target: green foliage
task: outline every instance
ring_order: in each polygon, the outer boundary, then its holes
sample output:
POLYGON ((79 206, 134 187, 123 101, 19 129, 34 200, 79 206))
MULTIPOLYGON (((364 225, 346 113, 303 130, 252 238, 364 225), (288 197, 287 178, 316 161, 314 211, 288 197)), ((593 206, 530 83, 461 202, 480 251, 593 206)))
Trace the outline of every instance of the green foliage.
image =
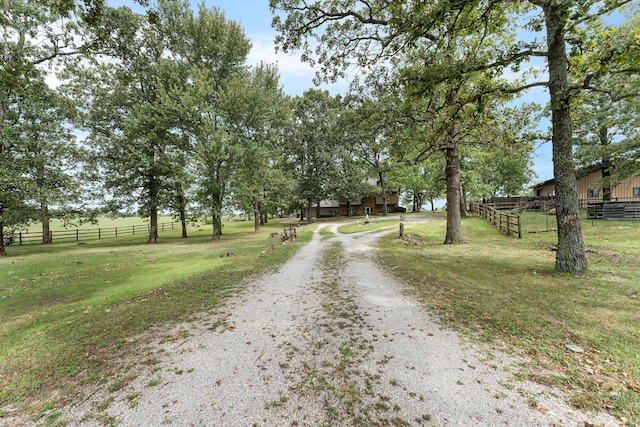
POLYGON ((315 89, 309 89, 302 95, 291 100, 292 118, 291 134, 285 139, 286 160, 288 167, 297 183, 296 194, 300 203, 306 203, 310 207, 312 203, 318 203, 331 195, 331 185, 336 176, 337 154, 340 149, 340 140, 334 137, 337 132, 337 120, 341 107, 341 99, 332 97, 328 92, 315 89))
POLYGON ((479 126, 471 132, 463 149, 462 176, 463 185, 470 200, 477 200, 497 196, 511 196, 526 193, 525 185, 529 183, 533 175, 531 158, 534 146, 531 136, 535 107, 531 105, 525 105, 519 108, 502 108, 494 110, 489 105, 481 116, 484 126, 479 126))
MULTIPOLYGON (((229 132, 238 145, 237 160, 231 175, 231 191, 234 197, 235 205, 246 212, 254 211, 254 215, 259 218, 268 212, 277 213, 281 207, 279 201, 286 188, 282 171, 277 168, 275 161, 278 156, 278 145, 282 137, 282 130, 285 126, 288 115, 284 93, 279 86, 279 76, 274 66, 260 65, 230 83, 221 101, 221 107, 226 113, 229 132)), ((260 221, 255 223, 258 230, 260 221)))
POLYGON ((590 90, 574 98, 574 124, 577 136, 576 161, 582 167, 596 166, 602 168, 604 175, 598 186, 604 188, 604 196, 610 195, 610 189, 619 180, 640 174, 640 168, 638 164, 640 144, 639 125, 637 111, 640 105, 640 81, 638 74, 640 67, 631 57, 637 58, 640 47, 640 35, 637 30, 640 19, 640 14, 636 9, 632 9, 632 13, 624 24, 615 28, 604 28, 601 23, 593 29, 590 35, 592 43, 584 47, 579 60, 573 61, 579 65, 574 71, 573 80, 590 90))
POLYGON ((379 192, 378 196, 382 197, 384 206, 395 184, 389 181, 393 167, 390 147, 390 143, 394 136, 393 115, 389 114, 390 106, 383 104, 386 100, 373 91, 369 92, 363 87, 352 87, 352 92, 347 100, 348 112, 344 114, 344 119, 348 121, 344 127, 344 136, 351 146, 353 155, 357 157, 365 169, 367 175, 360 177, 362 184, 353 188, 362 194, 371 194, 371 188, 367 189, 366 181, 374 179, 379 192))

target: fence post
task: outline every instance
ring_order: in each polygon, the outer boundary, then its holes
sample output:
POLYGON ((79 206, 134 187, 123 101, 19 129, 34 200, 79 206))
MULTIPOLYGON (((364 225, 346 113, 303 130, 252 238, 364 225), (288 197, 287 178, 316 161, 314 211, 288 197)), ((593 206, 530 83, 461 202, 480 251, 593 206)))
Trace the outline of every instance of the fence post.
POLYGON ((135 235, 135 225, 133 225, 132 228, 132 235, 135 235))
POLYGON ((101 228, 98 228, 98 239, 101 239, 101 228))
POLYGON ((22 232, 19 232, 19 244, 21 247, 22 243, 22 232))
POLYGON ((403 237, 404 235, 404 225, 405 224, 401 223, 399 225, 399 237, 403 237))
POLYGON ((518 238, 521 238, 522 233, 521 224, 521 217, 519 214, 517 217, 518 238))
POLYGON ((53 231, 49 231, 49 239, 50 243, 53 243, 53 231))
POLYGON ((118 235, 118 229, 119 228, 115 227, 115 236, 117 239, 118 235))
POLYGON ((76 242, 79 241, 79 229, 76 229, 76 242))

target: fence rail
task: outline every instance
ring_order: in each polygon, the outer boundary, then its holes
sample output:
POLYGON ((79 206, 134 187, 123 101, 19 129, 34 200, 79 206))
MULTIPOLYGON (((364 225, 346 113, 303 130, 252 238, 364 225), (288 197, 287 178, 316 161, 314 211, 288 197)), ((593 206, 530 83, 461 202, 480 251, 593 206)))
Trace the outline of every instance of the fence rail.
POLYGON ((618 220, 640 220, 640 201, 606 201, 604 202, 599 202, 589 203, 587 210, 587 218, 590 219, 618 220))
MULTIPOLYGON (((118 227, 83 229, 58 230, 50 232, 50 236, 53 243, 112 238, 116 238, 122 236, 146 233, 150 232, 150 224, 135 225, 118 227)), ((43 242, 43 232, 30 232, 16 231, 12 233, 5 233, 5 244, 12 245, 35 244, 43 242)), ((179 229, 181 226, 179 222, 158 223, 158 231, 179 229)))
POLYGON ((471 212, 487 220, 497 229, 502 233, 508 235, 515 235, 519 238, 522 238, 522 231, 521 216, 516 214, 505 212, 483 204, 475 203, 471 205, 471 212))

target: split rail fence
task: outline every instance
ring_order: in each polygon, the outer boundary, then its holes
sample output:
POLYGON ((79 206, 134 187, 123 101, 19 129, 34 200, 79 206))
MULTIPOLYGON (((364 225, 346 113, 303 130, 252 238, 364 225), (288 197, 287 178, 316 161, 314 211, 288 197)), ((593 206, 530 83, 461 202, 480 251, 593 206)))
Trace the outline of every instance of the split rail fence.
MULTIPOLYGON (((150 224, 135 225, 118 227, 83 229, 57 230, 50 232, 50 236, 53 243, 100 239, 113 238, 130 235, 149 233, 150 229, 150 224)), ((43 239, 43 232, 28 232, 16 231, 12 233, 5 233, 5 244, 12 245, 34 244, 41 243, 43 239)), ((169 230, 180 229, 181 226, 179 222, 158 223, 158 232, 169 230)))

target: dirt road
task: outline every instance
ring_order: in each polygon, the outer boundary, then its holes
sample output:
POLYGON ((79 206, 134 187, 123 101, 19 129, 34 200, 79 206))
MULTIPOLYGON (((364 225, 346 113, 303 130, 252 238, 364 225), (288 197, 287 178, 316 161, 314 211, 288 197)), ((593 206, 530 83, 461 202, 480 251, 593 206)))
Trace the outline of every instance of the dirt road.
POLYGON ((402 292, 402 286, 378 269, 373 259, 376 234, 364 233, 323 238, 316 232, 312 241, 276 273, 257 280, 215 312, 166 332, 147 346, 148 359, 131 364, 131 379, 120 390, 106 385, 90 392, 85 402, 63 413, 70 425, 177 426, 373 426, 377 425, 482 426, 550 426, 616 425, 615 420, 603 414, 584 414, 570 409, 559 392, 517 379, 520 367, 514 362, 461 343, 457 335, 441 326, 402 292))

